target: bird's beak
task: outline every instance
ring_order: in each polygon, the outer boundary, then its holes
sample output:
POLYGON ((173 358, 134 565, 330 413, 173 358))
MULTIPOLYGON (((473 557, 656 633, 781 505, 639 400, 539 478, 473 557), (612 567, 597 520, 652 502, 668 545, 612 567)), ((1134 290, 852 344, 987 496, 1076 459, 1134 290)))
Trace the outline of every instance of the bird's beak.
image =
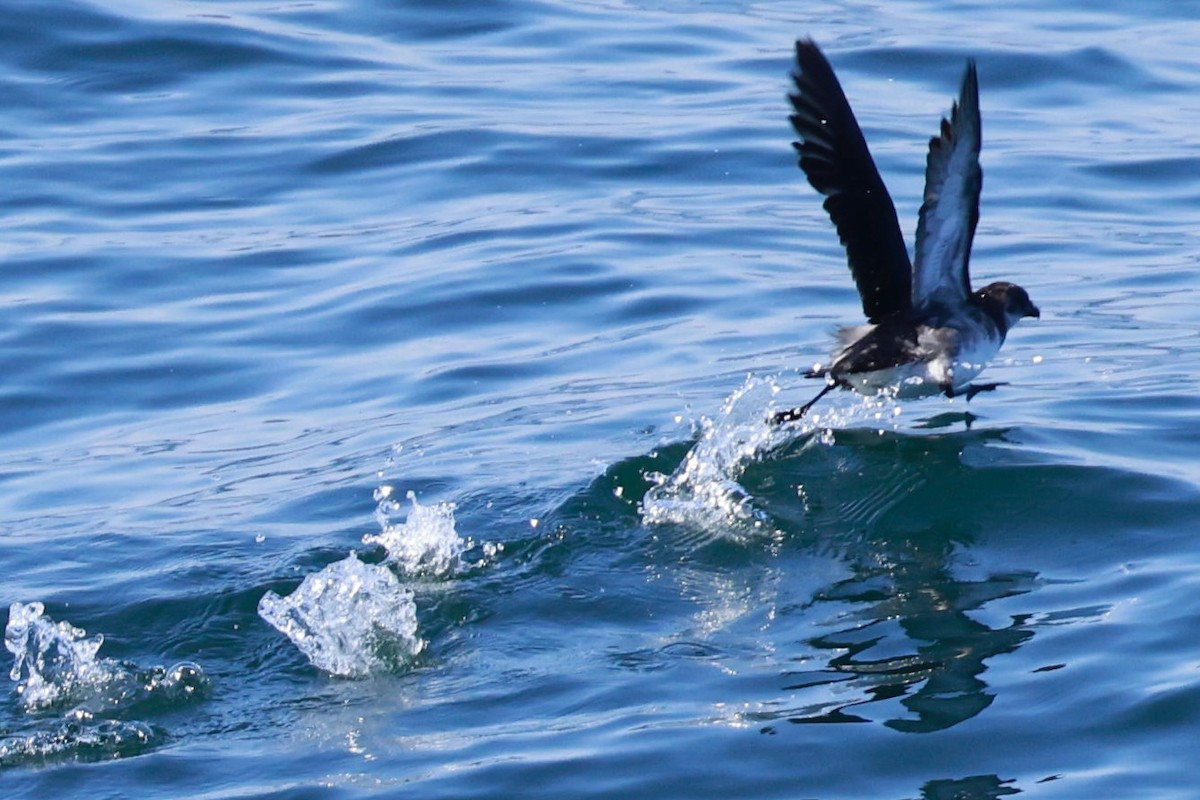
POLYGON ((1040 319, 1040 310, 1035 306, 1031 304, 1028 310, 1025 315, 1031 317, 1040 319))

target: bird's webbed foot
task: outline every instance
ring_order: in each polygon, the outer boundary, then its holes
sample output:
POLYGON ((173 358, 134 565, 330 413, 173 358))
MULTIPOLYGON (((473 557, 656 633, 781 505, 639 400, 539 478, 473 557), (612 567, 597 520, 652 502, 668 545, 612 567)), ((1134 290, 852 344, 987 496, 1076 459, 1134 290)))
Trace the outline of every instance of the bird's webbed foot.
POLYGON ((963 390, 955 391, 953 387, 948 385, 942 387, 943 393, 949 398, 953 398, 959 396, 965 396, 967 403, 976 395, 982 392, 988 392, 993 391, 1001 386, 1008 385, 1008 382, 993 382, 991 383, 968 384, 963 390))

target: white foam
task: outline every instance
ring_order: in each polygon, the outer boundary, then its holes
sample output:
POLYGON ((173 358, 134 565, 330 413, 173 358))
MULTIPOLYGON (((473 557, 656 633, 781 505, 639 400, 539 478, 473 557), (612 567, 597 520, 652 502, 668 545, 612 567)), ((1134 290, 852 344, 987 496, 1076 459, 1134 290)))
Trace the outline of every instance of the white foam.
POLYGON ((424 648, 425 643, 417 634, 418 626, 413 592, 401 585, 399 579, 386 566, 365 564, 353 553, 345 559, 331 564, 319 572, 308 575, 294 592, 285 598, 269 590, 258 603, 258 614, 285 635, 320 669, 338 676, 363 677, 373 672, 395 670, 405 665, 424 648))

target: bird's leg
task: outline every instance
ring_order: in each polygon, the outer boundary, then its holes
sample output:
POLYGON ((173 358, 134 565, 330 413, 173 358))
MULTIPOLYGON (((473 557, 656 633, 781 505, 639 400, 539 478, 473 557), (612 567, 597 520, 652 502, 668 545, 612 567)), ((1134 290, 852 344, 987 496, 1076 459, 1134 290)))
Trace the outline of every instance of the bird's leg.
POLYGON ((993 391, 1000 386, 1009 384, 1006 382, 992 382, 994 383, 972 384, 968 384, 964 391, 955 392, 951 385, 944 385, 942 388, 944 394, 949 398, 953 398, 960 395, 965 395, 967 403, 977 394, 988 391, 993 391))
POLYGON ((810 410, 810 408, 826 394, 839 386, 837 382, 832 383, 827 383, 823 389, 811 400, 803 406, 786 411, 776 413, 770 419, 771 423, 778 424, 799 420, 810 410))

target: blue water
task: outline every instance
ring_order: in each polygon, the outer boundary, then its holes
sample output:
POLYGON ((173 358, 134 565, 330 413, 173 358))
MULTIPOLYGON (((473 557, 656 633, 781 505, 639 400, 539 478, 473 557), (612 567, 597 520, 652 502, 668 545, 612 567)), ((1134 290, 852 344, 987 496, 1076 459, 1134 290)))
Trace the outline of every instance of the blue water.
POLYGON ((12 676, 0 710, 0 779, 5 797, 285 798, 438 797, 853 798, 1194 798, 1200 722, 1200 428, 1200 155, 1200 52, 1192 3, 774 2, 225 2, 8 2, 0 18, 0 304, 0 590, 12 676), (831 331, 861 314, 835 233, 792 156, 785 98, 793 40, 807 34, 825 47, 856 109, 912 243, 928 138, 949 106, 968 56, 979 62, 984 124, 984 196, 972 267, 976 284, 1004 278, 1027 286, 1043 317, 1020 325, 984 378, 1010 384, 969 404, 937 398, 897 405, 843 394, 822 400, 821 415, 784 433, 762 425, 766 414, 812 396, 801 371, 829 354, 831 331))

